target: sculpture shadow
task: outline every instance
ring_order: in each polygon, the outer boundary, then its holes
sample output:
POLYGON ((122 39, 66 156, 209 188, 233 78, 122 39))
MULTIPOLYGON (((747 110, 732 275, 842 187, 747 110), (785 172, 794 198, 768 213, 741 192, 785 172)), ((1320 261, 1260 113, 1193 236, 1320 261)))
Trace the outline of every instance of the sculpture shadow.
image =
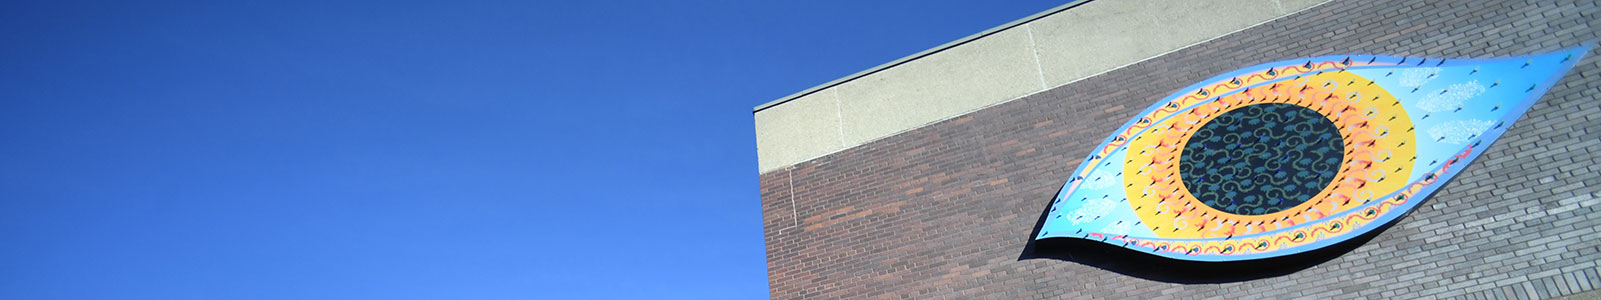
POLYGON ((1032 238, 1038 235, 1049 212, 1049 205, 1041 214, 1025 247, 1018 260, 1039 259, 1054 259, 1074 262, 1121 274, 1155 281, 1185 284, 1212 284, 1247 281, 1287 275, 1313 267, 1345 254, 1363 245, 1401 220, 1405 219, 1406 215, 1394 219, 1372 230, 1347 240, 1321 248, 1291 255, 1252 260, 1224 262, 1206 262, 1179 260, 1154 255, 1097 241, 1073 238, 1052 238, 1037 240, 1032 238))

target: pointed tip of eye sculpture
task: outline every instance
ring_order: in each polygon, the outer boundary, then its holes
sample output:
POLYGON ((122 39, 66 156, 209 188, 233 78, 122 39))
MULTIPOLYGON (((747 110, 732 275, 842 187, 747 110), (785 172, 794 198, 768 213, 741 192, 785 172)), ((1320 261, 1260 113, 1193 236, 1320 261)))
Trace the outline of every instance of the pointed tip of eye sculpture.
POLYGON ((1077 238, 1093 240, 1170 258, 1199 261, 1235 261, 1283 256, 1321 248, 1369 232, 1413 209, 1488 147, 1593 46, 1584 46, 1538 55, 1485 59, 1471 59, 1338 55, 1266 63, 1215 76, 1180 90, 1137 114, 1092 151, 1054 199, 1036 238, 1077 238))

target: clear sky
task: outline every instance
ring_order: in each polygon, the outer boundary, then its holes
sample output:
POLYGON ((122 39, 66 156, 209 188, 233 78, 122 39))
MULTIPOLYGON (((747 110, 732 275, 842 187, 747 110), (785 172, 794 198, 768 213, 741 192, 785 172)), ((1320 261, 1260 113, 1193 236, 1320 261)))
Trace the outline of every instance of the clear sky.
POLYGON ((748 1, 438 1, 258 1, 254 3, 219 1, 3 1, 0 10, 0 299, 759 299, 768 297, 751 108, 759 104, 1059 5, 1066 1, 895 1, 748 1))

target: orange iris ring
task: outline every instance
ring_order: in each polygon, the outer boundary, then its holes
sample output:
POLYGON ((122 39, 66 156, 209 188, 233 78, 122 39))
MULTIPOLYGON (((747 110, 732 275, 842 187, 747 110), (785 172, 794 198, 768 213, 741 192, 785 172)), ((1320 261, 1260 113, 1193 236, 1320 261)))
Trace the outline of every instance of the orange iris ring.
MULTIPOLYGON (((1294 77, 1298 79, 1304 75, 1332 71, 1343 71, 1348 68, 1384 65, 1391 65, 1382 63, 1378 64, 1344 61, 1324 61, 1315 64, 1309 61, 1302 65, 1290 65, 1267 68, 1263 71, 1238 76, 1228 80, 1219 80, 1206 85, 1193 93, 1180 96, 1176 95, 1165 103, 1146 112, 1115 135, 1090 156, 1086 165, 1093 166, 1118 149, 1127 145, 1130 137, 1139 135, 1141 131, 1150 127, 1152 121, 1167 118, 1177 114, 1179 108, 1186 107, 1208 101, 1213 94, 1222 94, 1235 92, 1243 88, 1263 83, 1294 77)), ((1075 175, 1086 176, 1094 168, 1080 168, 1075 175)))
POLYGON ((1141 221, 1162 239, 1200 239, 1186 242, 1148 241, 1140 244, 1150 248, 1176 251, 1205 248, 1216 254, 1262 252, 1318 240, 1324 234, 1348 232, 1348 228, 1362 225, 1352 218, 1326 218, 1345 214, 1383 194, 1402 188, 1412 165, 1401 158, 1415 154, 1415 147, 1406 142, 1412 137, 1410 120, 1394 97, 1360 77, 1346 72, 1325 72, 1305 76, 1220 97, 1185 111, 1176 111, 1174 117, 1150 124, 1151 130, 1129 142, 1131 152, 1125 164, 1125 174, 1132 174, 1127 191, 1141 221), (1317 111, 1339 126, 1345 145, 1340 171, 1335 179, 1314 197, 1290 209, 1263 215, 1237 215, 1206 206, 1193 196, 1178 177, 1178 159, 1194 130, 1219 115, 1248 105, 1261 103, 1289 103, 1317 111), (1282 231, 1300 224, 1319 222, 1322 233, 1309 233, 1309 227, 1282 231), (1252 235, 1247 239, 1226 240, 1238 235, 1252 235), (1406 128, 1406 135, 1396 129, 1406 128), (1145 139, 1146 134, 1157 138, 1145 139))

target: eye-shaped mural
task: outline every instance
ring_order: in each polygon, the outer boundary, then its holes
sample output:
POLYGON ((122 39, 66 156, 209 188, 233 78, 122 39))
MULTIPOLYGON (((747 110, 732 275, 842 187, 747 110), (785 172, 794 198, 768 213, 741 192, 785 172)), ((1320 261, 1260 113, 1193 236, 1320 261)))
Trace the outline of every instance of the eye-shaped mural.
POLYGON ((1328 56, 1263 64, 1216 76, 1181 90, 1136 115, 1091 152, 1055 198, 1036 239, 1061 237, 1093 240, 1170 258, 1200 261, 1230 261, 1266 258, 1304 252, 1356 237, 1407 213, 1484 151, 1590 48, 1585 47, 1532 56, 1491 59, 1447 59, 1354 55, 1328 56))

